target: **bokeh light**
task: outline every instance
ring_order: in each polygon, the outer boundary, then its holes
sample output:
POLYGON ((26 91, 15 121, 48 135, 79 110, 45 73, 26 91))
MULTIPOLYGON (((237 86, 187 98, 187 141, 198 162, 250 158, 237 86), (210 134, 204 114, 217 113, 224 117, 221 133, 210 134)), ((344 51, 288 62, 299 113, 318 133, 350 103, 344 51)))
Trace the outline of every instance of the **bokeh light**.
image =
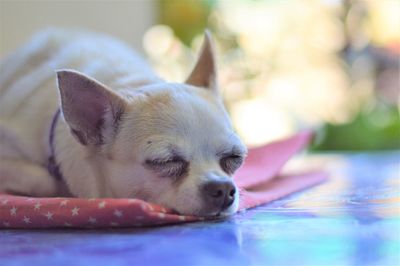
MULTIPOLYGON (((288 135, 303 128, 324 128, 329 131, 337 125, 356 124, 355 129, 349 134, 350 142, 344 143, 326 144, 332 148, 358 148, 357 144, 351 147, 351 138, 370 127, 377 132, 384 130, 392 132, 384 136, 381 142, 369 146, 380 148, 397 148, 393 136, 400 127, 400 120, 396 111, 399 93, 400 13, 400 4, 396 1, 387 0, 379 1, 242 1, 212 1, 207 5, 194 5, 190 8, 203 8, 209 12, 206 23, 208 28, 212 30, 216 43, 220 86, 228 109, 231 114, 235 127, 248 145, 259 145, 288 135), (370 123, 362 128, 357 124, 361 118, 370 123), (386 138, 392 138, 387 144, 386 138), (363 115, 371 118, 363 119, 363 115)), ((202 34, 196 34, 189 43, 186 34, 182 42, 179 34, 183 26, 173 24, 178 23, 175 19, 167 25, 157 25, 149 29, 145 35, 143 45, 157 71, 168 80, 182 82, 189 73, 196 57, 202 38, 202 34)), ((348 132, 346 128, 337 135, 337 139, 348 132)), ((163 1, 163 7, 168 7, 168 1, 163 1)), ((361 148, 368 146, 364 143, 359 143, 361 148)), ((180 5, 180 9, 185 9, 187 5, 180 5)), ((169 1, 176 6, 177 1, 169 1)))

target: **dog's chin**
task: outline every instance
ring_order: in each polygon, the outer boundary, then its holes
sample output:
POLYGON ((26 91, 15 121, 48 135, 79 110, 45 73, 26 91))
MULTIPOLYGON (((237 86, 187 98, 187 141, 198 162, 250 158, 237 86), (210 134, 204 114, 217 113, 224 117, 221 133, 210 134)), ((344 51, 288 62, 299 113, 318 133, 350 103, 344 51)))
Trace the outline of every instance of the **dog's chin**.
POLYGON ((222 217, 228 217, 234 214, 238 211, 238 204, 235 203, 235 204, 228 208, 224 210, 217 214, 217 216, 222 217))
POLYGON ((196 216, 200 216, 210 218, 221 218, 228 217, 232 215, 236 212, 234 209, 232 209, 228 208, 230 209, 209 212, 203 212, 196 215, 196 216))
POLYGON ((192 212, 188 211, 182 212, 177 211, 179 214, 184 215, 190 215, 202 217, 211 218, 221 218, 228 217, 236 213, 238 209, 238 205, 239 204, 235 203, 233 205, 228 208, 223 210, 219 209, 220 210, 215 210, 206 207, 201 210, 194 211, 192 212))

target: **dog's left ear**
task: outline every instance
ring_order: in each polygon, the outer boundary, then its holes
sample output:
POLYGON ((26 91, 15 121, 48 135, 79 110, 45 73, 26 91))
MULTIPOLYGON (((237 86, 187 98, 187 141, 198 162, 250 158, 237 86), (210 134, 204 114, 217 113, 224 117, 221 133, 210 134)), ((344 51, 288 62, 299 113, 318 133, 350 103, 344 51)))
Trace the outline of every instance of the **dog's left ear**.
POLYGON ((213 91, 217 91, 217 73, 215 60, 214 53, 214 46, 212 38, 210 33, 207 29, 205 32, 204 40, 200 54, 194 68, 185 83, 192 85, 205 88, 213 91))

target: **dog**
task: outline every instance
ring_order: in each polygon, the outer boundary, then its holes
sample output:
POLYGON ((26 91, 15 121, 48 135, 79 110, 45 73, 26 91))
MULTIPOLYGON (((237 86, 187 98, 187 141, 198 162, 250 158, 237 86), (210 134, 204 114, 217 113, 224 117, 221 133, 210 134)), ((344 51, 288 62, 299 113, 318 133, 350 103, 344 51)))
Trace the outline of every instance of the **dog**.
POLYGON ((245 146, 234 130, 218 88, 213 43, 210 33, 206 32, 202 49, 193 69, 184 83, 170 83, 159 78, 142 58, 127 46, 116 39, 99 33, 52 29, 37 34, 25 45, 1 61, 0 89, 0 192, 39 197, 59 196, 93 198, 97 197, 120 198, 137 198, 173 209, 181 214, 204 216, 231 215, 238 210, 239 192, 233 181, 233 175, 243 162, 247 151, 245 146))

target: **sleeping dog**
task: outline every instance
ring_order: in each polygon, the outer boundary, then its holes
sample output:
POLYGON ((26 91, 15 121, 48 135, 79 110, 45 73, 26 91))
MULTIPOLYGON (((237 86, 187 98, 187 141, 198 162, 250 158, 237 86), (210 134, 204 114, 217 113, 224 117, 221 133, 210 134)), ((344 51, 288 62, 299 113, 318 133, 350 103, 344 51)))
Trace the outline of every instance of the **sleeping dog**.
POLYGON ((239 192, 232 179, 232 175, 241 165, 246 154, 246 148, 234 131, 218 89, 216 67, 212 39, 206 31, 202 49, 192 72, 184 83, 169 83, 159 78, 137 54, 119 41, 100 34, 57 30, 49 30, 38 34, 25 45, 1 61, 0 84, 0 192, 41 197, 50 196, 129 198, 137 198, 171 208, 182 214, 209 216, 232 214, 238 209, 239 192))

